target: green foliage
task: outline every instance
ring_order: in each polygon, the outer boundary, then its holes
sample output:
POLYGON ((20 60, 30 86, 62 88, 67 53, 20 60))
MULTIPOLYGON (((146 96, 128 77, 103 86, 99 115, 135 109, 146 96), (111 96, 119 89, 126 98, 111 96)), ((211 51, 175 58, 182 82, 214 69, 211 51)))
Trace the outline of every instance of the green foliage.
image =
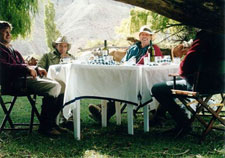
POLYGON ((136 32, 138 32, 141 26, 146 25, 150 26, 150 28, 156 32, 165 32, 176 35, 176 40, 180 41, 187 40, 194 38, 195 34, 196 34, 196 30, 195 28, 184 25, 179 22, 176 21, 168 18, 156 13, 140 8, 136 7, 132 9, 131 9, 129 18, 122 21, 121 25, 116 31, 121 34, 124 35, 128 36, 133 34, 136 32))
POLYGON ((45 40, 47 40, 47 44, 50 50, 53 50, 52 46, 52 42, 56 40, 61 34, 57 28, 56 29, 55 18, 55 13, 54 4, 52 2, 48 1, 48 2, 45 6, 45 21, 44 19, 45 26, 45 30, 47 39, 45 40))
POLYGON ((147 24, 151 25, 151 28, 154 30, 162 29, 166 27, 168 27, 166 26, 170 23, 177 23, 176 21, 172 20, 161 15, 153 12, 148 11, 149 20, 147 24))
POLYGON ((141 11, 137 11, 134 9, 133 8, 130 12, 131 17, 130 32, 133 33, 137 32, 142 25, 146 25, 148 17, 148 14, 146 10, 141 11))
POLYGON ((19 35, 24 38, 25 37, 30 34, 31 31, 32 21, 33 16, 38 12, 38 0, 0 0, 0 20, 9 21, 12 25, 13 26, 12 35, 14 39, 18 37, 19 35))

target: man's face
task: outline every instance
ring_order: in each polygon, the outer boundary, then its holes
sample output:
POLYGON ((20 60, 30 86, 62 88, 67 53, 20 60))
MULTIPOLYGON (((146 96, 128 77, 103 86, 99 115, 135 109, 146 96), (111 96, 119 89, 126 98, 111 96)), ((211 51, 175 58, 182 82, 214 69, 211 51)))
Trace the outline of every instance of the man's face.
POLYGON ((0 42, 4 44, 9 44, 11 41, 11 29, 8 27, 4 29, 0 29, 0 42))
POLYGON ((68 44, 66 43, 60 43, 56 45, 56 48, 60 54, 65 54, 67 52, 68 48, 68 44))
POLYGON ((149 44, 150 40, 152 40, 152 35, 151 35, 147 33, 143 32, 139 34, 139 40, 140 40, 142 44, 149 44))

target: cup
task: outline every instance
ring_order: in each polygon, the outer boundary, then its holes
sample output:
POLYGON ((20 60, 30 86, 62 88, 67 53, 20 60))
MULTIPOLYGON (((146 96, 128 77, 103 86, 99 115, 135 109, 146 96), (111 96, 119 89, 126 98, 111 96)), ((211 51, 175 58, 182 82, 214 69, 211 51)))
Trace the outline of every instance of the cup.
POLYGON ((63 64, 71 63, 71 58, 69 57, 65 57, 60 59, 60 63, 63 64))
POLYGON ((170 55, 164 55, 164 59, 171 59, 170 55))
POLYGON ((155 56, 155 61, 156 63, 160 63, 161 61, 161 56, 155 56))
POLYGON ((180 64, 181 59, 179 58, 181 57, 174 57, 173 59, 173 63, 176 64, 180 64))
POLYGON ((148 57, 144 57, 144 65, 148 65, 149 63, 149 58, 148 57))
POLYGON ((108 61, 113 61, 113 56, 109 55, 108 57, 107 55, 108 61))

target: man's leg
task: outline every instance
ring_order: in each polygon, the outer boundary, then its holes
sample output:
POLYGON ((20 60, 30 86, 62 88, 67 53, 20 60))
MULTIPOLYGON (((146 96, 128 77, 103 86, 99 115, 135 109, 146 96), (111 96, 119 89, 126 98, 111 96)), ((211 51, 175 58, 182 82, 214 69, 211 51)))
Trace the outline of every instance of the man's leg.
POLYGON ((60 107, 59 106, 57 107, 56 101, 57 99, 53 97, 45 96, 42 101, 41 119, 40 126, 40 130, 44 131, 48 131, 52 130, 55 126, 56 116, 59 111, 60 111, 60 107))
MULTIPOLYGON (((171 90, 173 87, 173 81, 167 81, 169 82, 158 83, 160 84, 155 84, 152 88, 152 93, 153 95, 164 108, 171 114, 172 118, 176 121, 177 125, 178 128, 182 128, 188 125, 189 125, 190 122, 184 109, 181 108, 175 101, 175 99, 172 94, 171 90)), ((176 82, 176 85, 177 89, 183 90, 187 90, 187 85, 185 80, 180 80, 176 82)))
MULTIPOLYGON (((101 104, 96 105, 92 104, 89 105, 89 110, 91 114, 90 116, 95 120, 98 122, 101 122, 101 104)), ((109 121, 111 117, 115 114, 115 101, 111 100, 107 103, 107 120, 109 121)))
MULTIPOLYGON (((60 94, 61 90, 61 85, 57 82, 52 80, 46 79, 41 79, 37 78, 37 79, 28 78, 27 82, 27 86, 30 91, 36 93, 36 94, 44 96, 42 105, 41 118, 40 126, 39 131, 45 134, 54 134, 56 132, 52 133, 57 126, 56 125, 56 118, 58 114, 62 108, 63 104, 63 94, 60 94)), ((60 134, 60 132, 57 133, 60 134)))
POLYGON ((28 90, 39 95, 44 96, 51 96, 56 98, 57 97, 61 94, 65 92, 61 92, 61 87, 60 83, 59 83, 56 81, 49 79, 45 78, 47 79, 38 78, 38 77, 34 79, 29 77, 28 79, 27 77, 27 86, 28 90))

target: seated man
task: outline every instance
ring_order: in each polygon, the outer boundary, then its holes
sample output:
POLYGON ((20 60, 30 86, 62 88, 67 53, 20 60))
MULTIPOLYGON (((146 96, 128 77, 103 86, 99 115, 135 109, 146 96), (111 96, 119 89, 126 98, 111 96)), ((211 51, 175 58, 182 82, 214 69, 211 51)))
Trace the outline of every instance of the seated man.
MULTIPOLYGON (((144 57, 148 55, 147 51, 150 45, 150 42, 151 40, 152 42, 154 33, 146 26, 142 26, 140 29, 139 34, 139 41, 141 42, 138 42, 133 45, 128 49, 126 54, 123 60, 126 61, 128 61, 130 58, 135 57, 136 59, 136 63, 139 64, 144 64, 143 56, 144 57)), ((153 47, 155 52, 155 56, 162 56, 162 53, 160 49, 157 45, 153 44, 153 47)))
POLYGON ((11 24, 5 21, 0 21, 0 71, 2 90, 4 87, 9 91, 15 91, 13 84, 14 85, 19 85, 20 82, 23 82, 20 77, 27 76, 26 84, 28 91, 44 96, 43 101, 40 119, 40 126, 38 131, 42 134, 53 136, 60 135, 63 131, 65 130, 56 125, 56 118, 63 105, 63 93, 61 93, 61 86, 58 82, 48 79, 43 79, 42 77, 46 76, 47 72, 43 69, 25 64, 24 59, 18 51, 14 50, 10 43, 11 41, 11 32, 12 28, 11 24))
MULTIPOLYGON (((75 59, 75 57, 69 53, 68 54, 69 49, 70 51, 71 45, 67 39, 67 37, 65 36, 61 36, 57 38, 57 40, 52 42, 52 47, 55 49, 53 50, 55 51, 44 54, 38 62, 37 65, 42 68, 43 68, 48 71, 49 67, 52 65, 59 64, 61 59, 63 60, 65 58, 75 59)), ((63 127, 67 127, 70 129, 74 128, 73 127, 73 123, 72 121, 68 121, 62 116, 60 119, 62 122, 61 126, 63 127)), ((61 86, 61 91, 64 92, 65 90, 65 83, 59 80, 56 81, 59 82, 61 86)), ((73 117, 69 118, 72 119, 72 118, 73 117)))
POLYGON ((38 66, 43 68, 48 71, 49 66, 51 65, 58 64, 60 63, 60 59, 67 58, 75 59, 73 55, 69 54, 68 51, 70 50, 71 46, 71 45, 68 41, 66 37, 67 36, 60 36, 56 41, 52 42, 52 47, 53 45, 54 50, 55 51, 44 54, 38 63, 38 66))
MULTIPOLYGON (((139 37, 140 43, 139 41, 128 49, 126 53, 126 54, 122 60, 124 61, 128 61, 130 58, 135 57, 136 59, 136 63, 139 64, 144 64, 144 59, 142 58, 148 55, 147 51, 149 47, 151 39, 152 41, 153 39, 153 32, 146 26, 142 26, 140 29, 139 33, 139 37)), ((89 106, 89 110, 91 114, 90 116, 96 120, 101 121, 101 107, 100 103, 99 105, 90 104, 89 106)), ((108 113, 107 117, 108 121, 115 113, 115 105, 114 101, 110 101, 108 104, 107 114, 108 113)), ((158 46, 153 44, 153 47, 155 52, 155 56, 162 56, 162 52, 161 52, 159 47, 158 46)))
MULTIPOLYGON (((211 33, 204 31, 200 31, 197 35, 191 47, 184 58, 180 65, 179 75, 185 79, 176 81, 176 89, 185 90, 191 90, 194 82, 194 77, 198 71, 199 65, 200 65, 200 61, 204 60, 208 61, 209 59, 213 59, 210 61, 215 61, 219 58, 218 53, 222 54, 221 53, 223 45, 223 38, 219 35, 211 33)), ((185 134, 191 130, 190 121, 187 116, 187 114, 184 109, 176 103, 172 94, 171 90, 173 87, 173 81, 166 81, 168 82, 159 83, 154 85, 151 90, 153 95, 158 101, 169 113, 175 121, 176 125, 175 129, 170 130, 171 133, 176 133, 175 137, 181 136, 185 134)))

